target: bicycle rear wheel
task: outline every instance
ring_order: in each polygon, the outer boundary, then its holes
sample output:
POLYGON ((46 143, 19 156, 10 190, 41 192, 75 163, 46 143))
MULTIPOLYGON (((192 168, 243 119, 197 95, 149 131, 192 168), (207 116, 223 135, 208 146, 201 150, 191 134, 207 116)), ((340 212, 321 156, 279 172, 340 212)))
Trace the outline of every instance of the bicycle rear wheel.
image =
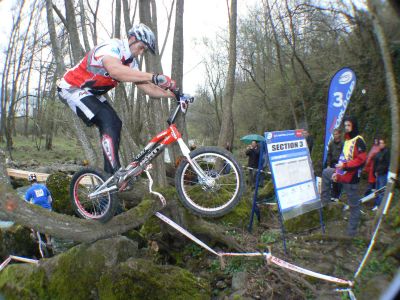
POLYGON ((116 211, 118 203, 117 197, 109 192, 100 194, 90 199, 89 194, 93 192, 106 181, 107 177, 104 173, 95 169, 87 168, 79 171, 73 176, 70 186, 70 193, 72 205, 77 215, 82 218, 97 220, 101 222, 106 222, 113 217, 116 211))
POLYGON ((244 182, 243 171, 231 153, 223 149, 216 147, 204 147, 191 152, 190 156, 192 160, 202 171, 205 176, 199 176, 194 170, 187 160, 182 160, 177 170, 175 178, 175 183, 179 197, 184 206, 191 210, 195 214, 205 217, 218 217, 226 214, 232 210, 238 203, 244 190, 244 182))

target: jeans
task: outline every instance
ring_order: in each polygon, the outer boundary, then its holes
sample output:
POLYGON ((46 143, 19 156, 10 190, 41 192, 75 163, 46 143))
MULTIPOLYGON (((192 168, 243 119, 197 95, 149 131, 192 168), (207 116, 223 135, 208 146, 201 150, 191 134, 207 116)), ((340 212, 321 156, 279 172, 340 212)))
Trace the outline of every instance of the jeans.
MULTIPOLYGON (((387 174, 383 174, 385 175, 378 175, 376 179, 376 189, 379 189, 385 186, 386 186, 387 182, 387 174)), ((384 193, 379 193, 375 200, 375 206, 380 206, 383 196, 384 193)))
POLYGON ((250 168, 249 171, 248 185, 252 188, 255 188, 256 178, 257 170, 259 169, 255 168, 250 168))
MULTIPOLYGON (((347 229, 347 233, 350 237, 356 235, 361 213, 360 208, 360 204, 358 192, 358 184, 354 184, 342 183, 342 189, 347 195, 347 199, 350 210, 350 214, 349 221, 347 229)), ((322 174, 321 199, 323 205, 327 205, 330 201, 330 196, 331 180, 332 176, 335 172, 335 169, 331 168, 324 169, 322 174)))

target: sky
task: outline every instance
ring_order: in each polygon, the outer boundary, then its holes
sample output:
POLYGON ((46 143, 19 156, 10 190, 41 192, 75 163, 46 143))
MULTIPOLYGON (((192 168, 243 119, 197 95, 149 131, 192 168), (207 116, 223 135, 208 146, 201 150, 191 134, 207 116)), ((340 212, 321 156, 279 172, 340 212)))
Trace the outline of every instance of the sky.
MULTIPOLYGON (((228 26, 228 20, 226 0, 186 0, 184 10, 184 88, 187 93, 194 94, 198 85, 202 85, 205 81, 205 74, 204 67, 201 62, 203 57, 206 53, 207 49, 198 45, 197 41, 201 40, 203 37, 214 38, 218 30, 227 30, 228 26)), ((16 0, 2 0, 0 3, 0 16, 2 25, 0 27, 0 35, 8 37, 12 21, 10 12, 12 4, 16 0)), ((157 0, 158 10, 158 28, 160 36, 167 23, 164 4, 169 5, 170 1, 166 0, 157 0)), ((171 69, 171 44, 168 44, 162 60, 164 73, 168 75, 171 69)), ((238 0, 238 16, 245 14, 248 6, 253 6, 256 0, 238 0)), ((5 49, 8 38, 2 38, 0 41, 0 49, 5 49)), ((172 43, 173 35, 173 29, 172 26, 168 42, 172 43)), ((1 70, 5 59, 0 54, 0 68, 1 70)))

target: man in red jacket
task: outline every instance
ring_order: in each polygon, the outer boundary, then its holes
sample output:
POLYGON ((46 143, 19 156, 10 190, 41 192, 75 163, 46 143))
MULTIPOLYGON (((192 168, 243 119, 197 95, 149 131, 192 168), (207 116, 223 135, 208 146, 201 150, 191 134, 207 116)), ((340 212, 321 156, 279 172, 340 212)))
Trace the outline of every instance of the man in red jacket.
POLYGON ((357 232, 357 229, 360 217, 360 206, 358 190, 358 186, 361 172, 366 160, 366 146, 363 138, 359 134, 356 119, 348 116, 344 121, 345 133, 345 141, 342 152, 338 162, 334 168, 326 168, 322 174, 322 185, 321 200, 325 206, 330 200, 330 191, 331 181, 342 183, 343 189, 347 195, 348 203, 350 210, 350 215, 347 233, 350 236, 355 236, 357 232))

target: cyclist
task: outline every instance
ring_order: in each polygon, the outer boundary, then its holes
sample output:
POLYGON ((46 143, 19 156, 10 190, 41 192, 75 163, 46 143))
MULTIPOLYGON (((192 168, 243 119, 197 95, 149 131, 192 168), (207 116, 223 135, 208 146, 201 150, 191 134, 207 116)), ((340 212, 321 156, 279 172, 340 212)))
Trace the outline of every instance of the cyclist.
MULTIPOLYGON (((52 210, 52 198, 50 193, 46 186, 37 182, 37 178, 36 174, 32 173, 31 172, 28 176, 28 180, 31 184, 32 186, 26 191, 25 196, 25 200, 33 204, 38 205, 46 209, 51 210, 52 210)), ((48 246, 50 243, 50 238, 51 237, 46 234, 46 239, 48 246)))
POLYGON ((104 169, 107 173, 114 174, 120 167, 119 155, 118 155, 122 123, 116 112, 106 100, 104 94, 118 85, 119 82, 134 82, 140 90, 152 97, 175 97, 169 89, 175 88, 175 81, 169 77, 161 74, 154 74, 140 71, 137 60, 138 56, 144 54, 148 49, 154 55, 156 51, 156 39, 150 28, 143 24, 136 24, 128 32, 128 40, 112 39, 96 46, 88 52, 84 58, 74 67, 66 72, 63 77, 58 83, 58 92, 60 99, 72 109, 84 122, 88 126, 96 125, 100 132, 101 142, 104 158, 104 169))

